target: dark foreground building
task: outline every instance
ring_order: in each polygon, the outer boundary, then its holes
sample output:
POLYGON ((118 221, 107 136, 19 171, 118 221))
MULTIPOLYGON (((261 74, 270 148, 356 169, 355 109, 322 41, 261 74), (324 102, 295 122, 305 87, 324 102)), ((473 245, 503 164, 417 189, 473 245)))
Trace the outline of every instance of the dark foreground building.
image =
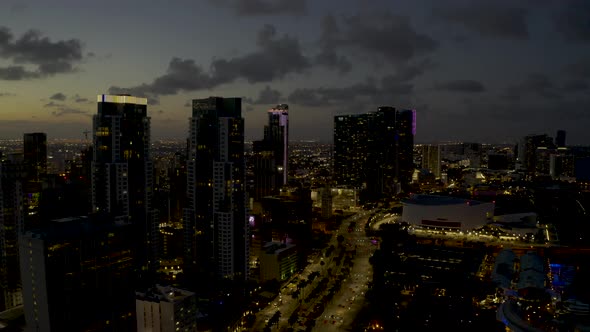
POLYGON ((158 240, 157 215, 152 206, 153 190, 153 167, 150 144, 150 119, 147 114, 147 99, 124 95, 98 95, 98 112, 93 119, 92 201, 93 212, 107 216, 122 224, 129 224, 134 227, 136 236, 130 239, 134 244, 134 258, 138 280, 144 285, 152 285, 158 262, 158 240))
POLYGON ((76 217, 53 220, 47 227, 27 232, 20 243, 20 259, 25 317, 28 331, 133 331, 135 327, 135 291, 132 248, 129 239, 135 237, 132 225, 116 225, 112 220, 84 217, 76 217))

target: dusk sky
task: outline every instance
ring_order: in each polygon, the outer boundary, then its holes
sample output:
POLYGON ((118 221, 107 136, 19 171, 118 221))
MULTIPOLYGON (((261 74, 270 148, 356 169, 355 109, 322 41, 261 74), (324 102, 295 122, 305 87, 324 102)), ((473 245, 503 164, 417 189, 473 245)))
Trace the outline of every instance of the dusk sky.
POLYGON ((332 142, 333 115, 374 111, 380 105, 417 109, 417 142, 458 140, 498 143, 512 143, 525 134, 544 133, 554 136, 558 129, 567 130, 568 144, 590 144, 590 1, 542 0, 503 1, 379 0, 117 0, 88 1, 72 0, 1 0, 0 5, 0 139, 21 138, 23 132, 47 131, 49 138, 83 138, 83 131, 91 129, 91 116, 96 113, 96 95, 104 93, 126 93, 149 98, 148 112, 152 119, 153 138, 184 138, 188 135, 189 100, 211 96, 242 97, 247 140, 262 138, 267 109, 278 103, 290 104, 290 139, 314 139, 332 142))

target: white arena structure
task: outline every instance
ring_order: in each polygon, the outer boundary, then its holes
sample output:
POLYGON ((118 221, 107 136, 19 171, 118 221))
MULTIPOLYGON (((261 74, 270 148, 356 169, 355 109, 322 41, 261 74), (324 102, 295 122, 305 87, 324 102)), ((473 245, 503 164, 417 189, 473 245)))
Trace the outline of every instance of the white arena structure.
POLYGON ((494 204, 485 202, 453 197, 432 195, 425 195, 417 194, 408 199, 402 201, 403 207, 403 211, 401 221, 413 226, 452 230, 463 231, 468 231, 479 228, 491 221, 494 214, 494 204))

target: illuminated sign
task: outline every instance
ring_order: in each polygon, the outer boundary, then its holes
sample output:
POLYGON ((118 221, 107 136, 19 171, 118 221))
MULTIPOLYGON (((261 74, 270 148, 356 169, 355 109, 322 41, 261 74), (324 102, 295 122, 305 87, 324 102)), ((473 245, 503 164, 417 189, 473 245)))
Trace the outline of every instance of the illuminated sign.
POLYGON ((138 97, 123 95, 106 95, 102 94, 104 95, 98 95, 97 97, 97 101, 100 102, 119 103, 124 104, 128 104, 147 105, 147 98, 138 97))
POLYGON ((416 133, 416 110, 414 110, 416 109, 412 110, 412 135, 415 135, 416 133))

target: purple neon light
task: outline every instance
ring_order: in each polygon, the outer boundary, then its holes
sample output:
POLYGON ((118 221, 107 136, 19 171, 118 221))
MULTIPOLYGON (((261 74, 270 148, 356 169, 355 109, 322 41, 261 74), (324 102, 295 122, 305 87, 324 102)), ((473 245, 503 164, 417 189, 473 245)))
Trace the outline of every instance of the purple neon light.
POLYGON ((412 111, 412 135, 415 135, 416 133, 416 111, 414 108, 412 111))

